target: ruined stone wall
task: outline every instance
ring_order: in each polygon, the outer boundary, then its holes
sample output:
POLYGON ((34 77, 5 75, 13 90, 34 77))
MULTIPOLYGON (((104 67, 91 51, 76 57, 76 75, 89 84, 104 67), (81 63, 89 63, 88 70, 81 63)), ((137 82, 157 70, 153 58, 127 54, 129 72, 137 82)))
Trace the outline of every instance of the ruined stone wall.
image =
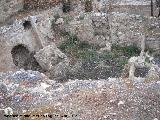
POLYGON ((151 10, 150 5, 113 5, 112 9, 113 7, 112 12, 126 12, 130 14, 135 14, 140 15, 151 16, 151 10))
MULTIPOLYGON (((65 22, 65 30, 77 35, 80 39, 84 41, 88 41, 90 43, 97 44, 101 46, 105 46, 105 44, 106 40, 110 41, 110 29, 109 24, 108 15, 104 13, 94 13, 90 14, 86 13, 84 13, 74 17, 77 19, 73 19, 71 20, 66 24, 65 22)), ((64 21, 66 21, 66 18, 64 18, 64 21)))
POLYGON ((145 35, 146 37, 146 45, 151 48, 155 49, 159 49, 160 41, 160 22, 158 18, 154 18, 146 17, 139 15, 130 14, 126 13, 111 13, 109 20, 110 18, 111 33, 111 37, 112 43, 125 44, 125 45, 130 44, 135 44, 139 46, 142 39, 142 36, 145 35))
MULTIPOLYGON (((103 3, 103 7, 104 5, 104 4, 106 5, 105 10, 105 11, 112 12, 126 12, 130 14, 134 14, 147 16, 151 16, 151 1, 149 0, 108 0, 110 1, 105 1, 107 2, 103 3)), ((158 10, 156 4, 156 0, 153 0, 153 9, 154 15, 157 15, 158 14, 158 10)))
POLYGON ((147 47, 155 49, 158 51, 160 51, 160 19, 153 18, 149 18, 148 20, 147 18, 147 21, 145 25, 146 40, 146 43, 147 47))
POLYGON ((23 9, 23 0, 1 0, 0 3, 0 23, 2 23, 6 21, 7 19, 8 18, 13 15, 18 11, 22 9, 23 9))
POLYGON ((0 55, 0 62, 3 63, 0 67, 0 71, 7 71, 15 69, 16 67, 13 63, 12 55, 11 52, 13 47, 17 45, 21 44, 25 46, 30 50, 28 51, 33 51, 39 47, 35 38, 33 34, 32 33, 32 29, 29 29, 25 30, 23 26, 23 22, 25 21, 21 21, 9 26, 7 26, 1 27, 0 32, 0 50, 1 48, 0 55))
POLYGON ((40 50, 42 48, 48 45, 52 42, 54 41, 54 37, 51 27, 52 22, 54 18, 54 15, 58 13, 60 14, 62 13, 61 9, 57 6, 51 10, 46 11, 39 13, 41 14, 36 14, 32 16, 30 15, 16 19, 13 22, 13 24, 0 27, 0 57, 0 63, 4 63, 0 65, 0 71, 7 71, 16 69, 16 66, 14 65, 11 53, 12 49, 16 46, 21 44, 26 47, 29 51, 30 52, 36 52, 40 50))
POLYGON ((60 3, 60 0, 48 0, 50 1, 46 0, 1 0, 0 3, 0 24, 2 24, 6 22, 19 11, 25 11, 27 12, 31 10, 42 10, 54 7, 60 3))

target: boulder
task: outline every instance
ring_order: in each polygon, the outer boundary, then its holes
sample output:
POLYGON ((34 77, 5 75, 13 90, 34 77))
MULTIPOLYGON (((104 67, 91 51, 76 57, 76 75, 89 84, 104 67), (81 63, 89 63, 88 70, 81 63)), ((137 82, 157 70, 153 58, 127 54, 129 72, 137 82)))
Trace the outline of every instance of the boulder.
POLYGON ((57 24, 63 24, 64 22, 63 18, 58 18, 56 22, 54 23, 57 24))
POLYGON ((63 60, 66 60, 67 58, 67 56, 58 49, 55 44, 51 44, 53 45, 49 45, 40 50, 41 51, 36 52, 35 56, 34 56, 39 64, 40 64, 43 69, 48 70, 49 70, 57 64, 63 60))
POLYGON ((59 50, 56 46, 55 44, 51 44, 53 45, 49 45, 45 47, 39 51, 35 54, 35 57, 37 61, 43 69, 47 71, 48 72, 49 72, 50 79, 51 78, 56 78, 58 77, 63 78, 67 75, 64 74, 66 73, 68 68, 66 67, 69 65, 69 61, 66 55, 59 50))
POLYGON ((145 79, 145 82, 149 82, 160 81, 160 68, 158 66, 154 65, 152 65, 149 71, 148 72, 148 73, 145 79))

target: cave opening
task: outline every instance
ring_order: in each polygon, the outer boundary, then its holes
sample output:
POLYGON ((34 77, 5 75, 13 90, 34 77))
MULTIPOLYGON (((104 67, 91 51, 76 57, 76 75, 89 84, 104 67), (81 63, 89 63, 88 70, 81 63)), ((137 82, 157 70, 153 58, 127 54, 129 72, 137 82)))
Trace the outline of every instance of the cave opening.
POLYGON ((32 27, 32 25, 30 21, 24 21, 23 25, 24 29, 31 29, 32 27))
POLYGON ((35 71, 44 72, 44 71, 36 60, 34 56, 35 53, 34 52, 30 52, 27 47, 23 46, 25 45, 19 44, 21 45, 18 45, 14 47, 13 48, 11 51, 12 56, 13 60, 13 62, 17 67, 21 69, 21 68, 25 70, 31 70, 35 71))

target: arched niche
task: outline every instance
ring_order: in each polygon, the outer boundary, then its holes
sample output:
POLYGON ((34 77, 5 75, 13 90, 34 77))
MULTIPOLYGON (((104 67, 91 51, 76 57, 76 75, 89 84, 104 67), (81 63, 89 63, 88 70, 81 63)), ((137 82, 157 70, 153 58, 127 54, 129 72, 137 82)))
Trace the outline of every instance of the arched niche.
POLYGON ((33 70, 43 72, 42 68, 41 67, 34 57, 34 52, 30 52, 26 46, 22 44, 21 44, 14 46, 11 51, 13 62, 18 68, 22 68, 26 70, 33 70))

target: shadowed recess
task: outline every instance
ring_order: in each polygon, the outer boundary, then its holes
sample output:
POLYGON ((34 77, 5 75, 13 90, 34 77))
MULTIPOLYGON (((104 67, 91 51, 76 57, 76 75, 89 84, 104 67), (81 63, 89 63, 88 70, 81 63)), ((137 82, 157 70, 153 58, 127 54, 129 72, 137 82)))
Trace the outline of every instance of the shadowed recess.
POLYGON ((43 72, 42 68, 41 67, 38 63, 34 57, 34 53, 29 51, 24 45, 20 44, 21 45, 18 45, 14 47, 13 48, 11 52, 13 60, 13 62, 18 68, 22 68, 26 70, 36 70, 42 72, 43 72))

